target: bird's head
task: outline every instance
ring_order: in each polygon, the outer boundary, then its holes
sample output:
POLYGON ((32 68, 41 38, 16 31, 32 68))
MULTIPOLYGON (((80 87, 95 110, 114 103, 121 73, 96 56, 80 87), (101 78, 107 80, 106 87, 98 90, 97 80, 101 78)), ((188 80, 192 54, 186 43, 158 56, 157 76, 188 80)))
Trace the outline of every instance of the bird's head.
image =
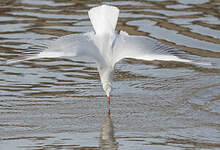
POLYGON ((103 89, 105 92, 107 96, 108 97, 109 97, 112 90, 112 82, 111 84, 113 76, 113 71, 112 67, 106 66, 104 66, 98 65, 98 69, 101 81, 103 88, 103 89))
POLYGON ((98 68, 97 66, 99 73, 100 77, 103 88, 103 89, 105 92, 108 98, 108 102, 110 105, 110 96, 112 89, 112 82, 113 74, 114 70, 112 66, 107 65, 103 66, 104 65, 98 65, 98 68))
POLYGON ((112 87, 110 82, 105 83, 103 84, 103 88, 107 96, 108 97, 109 97, 112 90, 112 87))

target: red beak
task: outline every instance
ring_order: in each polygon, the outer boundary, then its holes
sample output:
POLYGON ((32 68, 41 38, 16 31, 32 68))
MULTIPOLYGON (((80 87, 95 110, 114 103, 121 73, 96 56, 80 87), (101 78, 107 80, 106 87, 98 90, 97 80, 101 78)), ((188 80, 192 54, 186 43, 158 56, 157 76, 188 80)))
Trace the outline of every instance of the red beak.
POLYGON ((110 106, 110 96, 108 96, 108 102, 110 106))

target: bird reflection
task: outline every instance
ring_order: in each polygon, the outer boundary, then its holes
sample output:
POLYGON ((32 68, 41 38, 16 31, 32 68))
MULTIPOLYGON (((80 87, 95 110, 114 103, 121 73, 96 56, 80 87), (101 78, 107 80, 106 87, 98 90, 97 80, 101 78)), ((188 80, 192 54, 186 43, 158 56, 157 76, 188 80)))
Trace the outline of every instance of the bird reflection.
POLYGON ((102 124, 101 128, 100 141, 100 150, 118 150, 118 145, 115 139, 114 134, 114 130, 113 123, 111 119, 110 109, 109 112, 108 112, 106 117, 102 124))

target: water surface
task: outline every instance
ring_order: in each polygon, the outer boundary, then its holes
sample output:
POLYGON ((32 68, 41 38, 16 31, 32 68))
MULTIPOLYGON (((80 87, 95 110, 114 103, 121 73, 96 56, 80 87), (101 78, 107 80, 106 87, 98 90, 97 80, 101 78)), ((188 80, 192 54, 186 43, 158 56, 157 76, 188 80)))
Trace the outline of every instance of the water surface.
POLYGON ((132 35, 140 35, 147 36, 190 53, 205 62, 211 62, 213 66, 201 66, 172 62, 150 62, 134 60, 123 60, 116 67, 111 108, 111 115, 109 115, 106 98, 101 86, 95 64, 91 62, 82 61, 72 58, 43 59, 23 62, 18 64, 6 65, 5 61, 27 52, 29 46, 47 40, 55 39, 61 36, 91 31, 92 27, 88 17, 87 12, 90 8, 100 5, 101 1, 53 0, 0 0, 0 127, 0 149, 6 150, 55 149, 107 149, 134 150, 157 149, 161 150, 168 149, 172 150, 201 149, 220 149, 220 39, 219 0, 201 0, 197 1, 181 0, 121 1, 123 0, 103 2, 120 8, 120 15, 117 30, 123 30, 132 35))

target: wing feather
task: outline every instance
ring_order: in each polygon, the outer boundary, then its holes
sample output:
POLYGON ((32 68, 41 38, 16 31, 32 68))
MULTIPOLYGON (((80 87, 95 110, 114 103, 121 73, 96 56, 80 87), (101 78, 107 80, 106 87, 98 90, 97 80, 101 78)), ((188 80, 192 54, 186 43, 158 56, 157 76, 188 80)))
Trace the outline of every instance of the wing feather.
POLYGON ((189 54, 176 48, 169 46, 163 44, 153 39, 148 38, 143 36, 131 36, 126 33, 127 32, 121 31, 119 35, 117 37, 114 43, 113 51, 114 57, 114 63, 116 63, 122 59, 126 58, 130 58, 139 59, 150 61, 155 60, 174 61, 190 62, 192 61, 187 58, 189 54))
POLYGON ((65 36, 62 37, 44 44, 41 46, 37 46, 32 47, 28 50, 29 52, 34 51, 34 52, 38 51, 38 53, 36 54, 29 54, 7 61, 7 63, 15 63, 21 61, 33 59, 44 58, 51 58, 67 56, 84 57, 89 58, 95 61, 103 61, 99 51, 95 44, 94 44, 92 36, 94 36, 94 33, 90 32, 92 33, 80 34, 73 34, 65 36))

